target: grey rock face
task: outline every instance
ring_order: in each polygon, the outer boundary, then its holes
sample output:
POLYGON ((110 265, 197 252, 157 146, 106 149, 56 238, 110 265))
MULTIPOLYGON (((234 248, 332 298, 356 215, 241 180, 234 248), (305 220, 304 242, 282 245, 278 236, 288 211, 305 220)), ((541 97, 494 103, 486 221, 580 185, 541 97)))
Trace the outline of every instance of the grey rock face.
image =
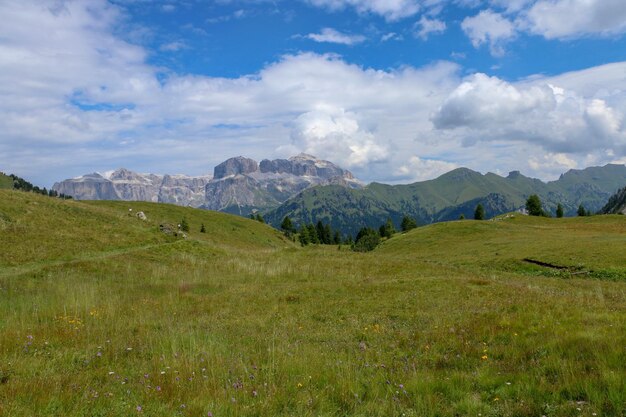
POLYGON ((210 177, 201 177, 173 176, 165 174, 163 178, 159 191, 158 197, 158 201, 161 202, 187 206, 198 207, 204 204, 205 196, 205 186, 210 181, 210 177))
POLYGON ((69 179, 53 185, 52 189, 70 196, 78 200, 113 200, 163 202, 187 206, 199 207, 204 203, 204 187, 211 177, 195 177, 147 174, 141 174, 122 168, 104 176, 97 173, 87 175, 73 179, 69 179))
POLYGON ((307 188, 318 185, 335 184, 358 189, 362 186, 349 171, 343 169, 328 161, 319 160, 310 155, 301 154, 288 159, 264 160, 257 166, 255 161, 244 158, 233 158, 215 167, 215 177, 206 187, 206 198, 204 207, 215 210, 224 210, 244 214, 247 208, 264 208, 275 207, 307 188))
POLYGON ((96 173, 54 184, 53 189, 79 200, 115 200, 160 202, 218 210, 224 210, 244 214, 254 208, 262 208, 275 207, 304 190, 312 186, 327 184, 336 184, 352 188, 362 188, 361 183, 354 179, 351 173, 327 161, 319 160, 309 155, 302 154, 288 159, 263 160, 260 165, 254 160, 243 157, 230 158, 214 168, 214 177, 192 177, 181 175, 169 175, 141 174, 122 168, 108 174, 103 175, 96 173))
POLYGON ((218 165, 214 169, 214 178, 218 179, 233 175, 251 173, 257 171, 259 167, 257 162, 251 159, 239 156, 227 160, 218 165))
POLYGON ((77 199, 92 200, 120 200, 121 198, 116 191, 112 182, 97 173, 92 173, 75 179, 67 180, 54 184, 52 189, 60 193, 71 196, 77 199))

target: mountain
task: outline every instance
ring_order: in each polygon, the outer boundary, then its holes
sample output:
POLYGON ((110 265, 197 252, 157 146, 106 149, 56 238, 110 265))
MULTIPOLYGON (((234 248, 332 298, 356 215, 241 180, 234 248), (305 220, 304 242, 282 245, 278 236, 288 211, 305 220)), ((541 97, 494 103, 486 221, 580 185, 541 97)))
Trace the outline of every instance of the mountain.
POLYGON ((200 207, 204 202, 204 188, 209 181, 211 177, 190 177, 182 175, 169 175, 141 174, 122 168, 115 171, 102 174, 98 173, 87 174, 77 178, 65 180, 54 184, 52 189, 60 193, 70 195, 79 200, 115 200, 138 201, 161 202, 172 203, 185 206, 200 207))
POLYGON ((243 215, 247 215, 257 209, 269 209, 277 207, 285 201, 306 189, 320 185, 338 184, 345 188, 362 188, 361 183, 355 179, 350 172, 341 168, 330 162, 317 159, 311 155, 301 154, 288 159, 262 160, 260 164, 251 159, 242 157, 232 158, 215 167, 213 179, 206 185, 206 195, 204 208, 223 211, 243 215))
POLYGON ((532 194, 538 194, 546 211, 553 213, 558 203, 562 203, 566 215, 575 215, 579 205, 583 204, 586 209, 594 212, 599 210, 613 193, 626 182, 626 165, 608 165, 601 167, 593 167, 581 170, 570 170, 555 181, 545 183, 540 180, 527 177, 514 170, 506 178, 492 173, 482 174, 466 168, 458 168, 432 180, 405 185, 391 185, 372 183, 361 189, 348 189, 330 186, 311 188, 288 200, 279 207, 264 213, 264 218, 275 226, 279 225, 283 218, 288 216, 297 224, 316 222, 320 220, 345 233, 354 235, 361 226, 377 227, 390 217, 397 226, 404 215, 411 216, 422 224, 458 219, 461 215, 472 219, 476 205, 482 204, 488 218, 524 207, 526 199, 532 194))
POLYGON ((361 183, 349 172, 328 161, 320 160, 310 155, 302 154, 287 159, 263 160, 259 164, 255 160, 239 156, 225 161, 215 167, 213 176, 194 177, 178 175, 139 174, 123 168, 107 173, 94 173, 53 184, 53 190, 69 195, 79 200, 114 200, 163 202, 247 215, 256 210, 274 208, 305 189, 318 185, 339 184, 345 187, 356 188, 362 187, 361 183))
POLYGON ((620 189, 617 193, 610 197, 606 205, 599 211, 603 214, 626 214, 626 186, 625 188, 620 189))

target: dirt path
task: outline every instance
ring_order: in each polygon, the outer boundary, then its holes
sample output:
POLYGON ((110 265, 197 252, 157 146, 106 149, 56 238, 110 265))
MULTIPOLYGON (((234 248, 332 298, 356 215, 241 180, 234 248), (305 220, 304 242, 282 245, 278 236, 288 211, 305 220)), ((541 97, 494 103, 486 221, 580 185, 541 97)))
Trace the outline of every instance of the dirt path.
POLYGON ((74 264, 85 261, 100 260, 124 254, 136 252, 165 246, 174 245, 182 241, 169 242, 122 248, 99 252, 93 252, 85 253, 70 259, 56 260, 48 260, 40 261, 24 264, 17 266, 0 268, 0 278, 24 274, 34 272, 47 267, 55 267, 74 264))

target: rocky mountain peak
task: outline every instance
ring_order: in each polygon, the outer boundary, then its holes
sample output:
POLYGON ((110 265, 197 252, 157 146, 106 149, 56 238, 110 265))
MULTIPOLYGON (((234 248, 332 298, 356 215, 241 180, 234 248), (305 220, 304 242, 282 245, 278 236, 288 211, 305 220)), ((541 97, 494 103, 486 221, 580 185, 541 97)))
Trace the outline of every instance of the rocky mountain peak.
POLYGON ((219 179, 227 177, 233 175, 242 174, 246 174, 251 173, 257 171, 259 167, 257 162, 255 160, 241 156, 238 156, 227 160, 218 165, 214 169, 214 179, 219 179))

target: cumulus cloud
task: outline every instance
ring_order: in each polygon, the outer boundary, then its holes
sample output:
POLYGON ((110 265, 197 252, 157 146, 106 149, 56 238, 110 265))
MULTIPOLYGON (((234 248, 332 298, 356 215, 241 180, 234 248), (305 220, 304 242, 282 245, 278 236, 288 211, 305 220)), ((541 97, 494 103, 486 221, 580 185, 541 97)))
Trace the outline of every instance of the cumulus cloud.
POLYGON ((252 158, 283 157, 302 150, 350 166, 358 177, 367 180, 389 181, 426 178, 457 164, 481 170, 528 168, 531 175, 544 175, 542 154, 561 154, 578 164, 618 161, 626 152, 624 117, 626 110, 626 63, 618 63, 554 77, 512 83, 479 73, 461 81, 459 65, 444 61, 418 68, 408 66, 384 70, 353 65, 336 55, 304 53, 283 56, 251 75, 229 78, 163 73, 147 63, 148 50, 116 37, 126 20, 123 9, 102 0, 58 3, 61 7, 44 7, 40 1, 6 0, 0 3, 0 15, 4 17, 0 30, 0 153, 5 171, 13 171, 45 186, 62 178, 125 165, 138 171, 205 173, 225 158, 244 153, 252 158), (412 159, 416 154, 429 157, 412 159))
POLYGON ((416 24, 416 35, 422 39, 422 40, 426 40, 430 34, 440 34, 446 31, 446 23, 440 20, 436 19, 429 19, 423 15, 420 20, 416 24))
POLYGON ((302 114, 295 119, 291 136, 296 148, 301 149, 308 153, 338 162, 348 167, 361 166, 374 162, 384 160, 388 155, 387 147, 383 144, 370 132, 362 128, 359 124, 354 113, 347 112, 343 109, 324 106, 320 109, 302 114))
POLYGON ((334 43, 346 45, 352 45, 360 43, 366 40, 365 36, 359 35, 355 35, 345 34, 331 28, 323 28, 320 33, 313 33, 306 35, 306 38, 319 42, 334 43))
POLYGON ((502 80, 479 73, 469 77, 450 94, 432 120, 438 129, 448 129, 464 126, 478 129, 489 128, 495 125, 508 125, 526 114, 531 113, 539 117, 554 109, 556 102, 552 89, 547 86, 534 86, 527 89, 520 89, 502 80))
POLYGON ((359 13, 370 13, 382 16, 388 20, 393 21, 415 15, 421 8, 419 0, 308 0, 309 3, 318 7, 324 7, 333 10, 339 10, 348 7, 352 7, 359 13))
POLYGON ((612 35, 626 32, 626 8, 623 0, 539 0, 525 13, 521 20, 530 32, 541 35, 549 39, 558 38, 569 38, 592 34, 601 35, 612 35))
POLYGON ((580 153, 617 149, 626 150, 626 132, 622 123, 625 107, 613 108, 605 100, 597 98, 586 98, 575 92, 550 83, 551 80, 538 80, 534 82, 515 85, 494 77, 489 77, 483 74, 477 74, 468 78, 452 92, 433 116, 432 121, 437 129, 460 129, 465 137, 480 140, 502 140, 536 144, 549 152, 558 153, 580 153))
POLYGON ((396 172, 397 174, 408 178, 412 181, 422 181, 435 178, 460 166, 455 163, 432 159, 422 158, 415 156, 411 156, 406 164, 400 166, 396 172))
POLYGON ((472 17, 467 17, 462 21, 461 26, 463 30, 470 39, 474 47, 477 48, 484 44, 488 44, 492 55, 496 56, 500 56, 504 54, 504 44, 514 38, 516 34, 514 24, 502 15, 491 10, 484 10, 472 17))

